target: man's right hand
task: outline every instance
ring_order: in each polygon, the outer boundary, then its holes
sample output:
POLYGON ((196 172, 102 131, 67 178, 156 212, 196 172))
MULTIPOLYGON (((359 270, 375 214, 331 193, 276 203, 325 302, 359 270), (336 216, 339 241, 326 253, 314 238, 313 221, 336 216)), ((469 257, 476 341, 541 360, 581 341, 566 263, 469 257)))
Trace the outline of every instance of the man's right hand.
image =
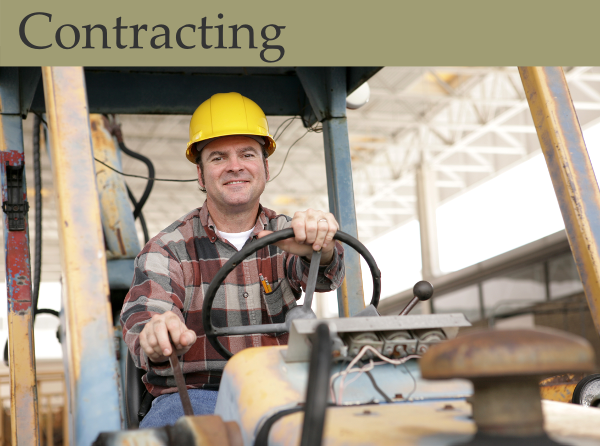
POLYGON ((197 336, 195 332, 187 328, 177 315, 170 311, 163 314, 156 314, 152 318, 145 326, 140 335, 140 345, 143 350, 151 361, 158 363, 167 361, 172 351, 171 339, 178 357, 186 353, 196 341, 197 336))

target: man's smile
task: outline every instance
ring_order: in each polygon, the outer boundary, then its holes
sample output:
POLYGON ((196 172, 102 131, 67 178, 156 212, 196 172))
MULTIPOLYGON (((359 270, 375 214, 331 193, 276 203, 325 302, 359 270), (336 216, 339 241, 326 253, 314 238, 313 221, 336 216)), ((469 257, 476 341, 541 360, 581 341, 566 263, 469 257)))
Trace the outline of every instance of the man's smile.
POLYGON ((250 181, 244 180, 233 180, 235 181, 230 181, 223 184, 228 185, 233 185, 247 183, 250 181))

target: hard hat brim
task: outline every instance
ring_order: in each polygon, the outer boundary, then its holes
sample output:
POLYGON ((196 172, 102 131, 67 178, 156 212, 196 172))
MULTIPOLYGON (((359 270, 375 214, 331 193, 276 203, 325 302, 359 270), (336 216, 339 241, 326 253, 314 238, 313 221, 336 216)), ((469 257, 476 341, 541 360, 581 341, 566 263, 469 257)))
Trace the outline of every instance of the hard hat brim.
POLYGON ((271 135, 243 133, 227 133, 227 134, 212 136, 211 138, 207 138, 189 141, 187 145, 186 154, 186 158, 192 163, 196 164, 196 160, 199 152, 196 148, 196 144, 205 141, 209 142, 218 138, 228 136, 256 136, 264 138, 265 142, 264 148, 266 151, 269 157, 273 154, 276 148, 276 144, 274 140, 271 135))

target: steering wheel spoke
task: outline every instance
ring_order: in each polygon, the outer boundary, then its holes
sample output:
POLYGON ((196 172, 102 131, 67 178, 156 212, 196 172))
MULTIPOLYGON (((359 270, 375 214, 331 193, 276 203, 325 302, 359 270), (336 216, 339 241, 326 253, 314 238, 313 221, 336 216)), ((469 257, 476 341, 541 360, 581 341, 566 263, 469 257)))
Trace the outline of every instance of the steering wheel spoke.
POLYGON ((241 326, 223 327, 214 328, 214 332, 216 336, 246 335, 251 334, 267 334, 274 333, 278 334, 287 332, 288 331, 286 323, 278 323, 276 324, 265 324, 241 326))

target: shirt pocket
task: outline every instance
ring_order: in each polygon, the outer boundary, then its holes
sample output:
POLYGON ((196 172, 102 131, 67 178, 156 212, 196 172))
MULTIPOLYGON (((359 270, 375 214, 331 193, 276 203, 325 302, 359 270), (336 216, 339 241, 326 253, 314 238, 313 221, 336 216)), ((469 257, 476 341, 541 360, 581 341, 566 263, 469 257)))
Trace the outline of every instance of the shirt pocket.
POLYGON ((267 293, 265 292, 263 286, 260 287, 263 313, 263 323, 281 323, 285 322, 285 314, 287 313, 288 307, 284 302, 284 293, 285 289, 290 287, 288 286, 285 279, 275 284, 271 292, 267 293))

